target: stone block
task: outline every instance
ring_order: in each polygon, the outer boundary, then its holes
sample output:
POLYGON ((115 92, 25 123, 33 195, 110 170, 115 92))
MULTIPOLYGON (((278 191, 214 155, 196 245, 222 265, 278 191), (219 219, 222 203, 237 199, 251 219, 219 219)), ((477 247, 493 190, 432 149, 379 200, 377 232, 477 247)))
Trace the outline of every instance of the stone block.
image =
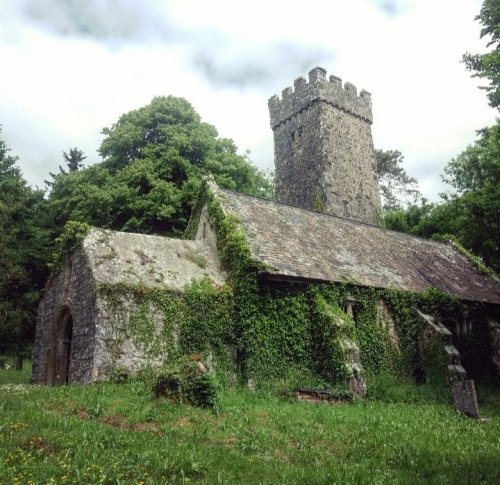
POLYGON ((469 379, 468 380, 458 381, 452 385, 452 391, 455 409, 461 413, 471 418, 480 418, 480 414, 478 406, 477 398, 474 381, 475 380, 469 379))
POLYGON ((351 392, 355 395, 360 397, 364 397, 365 396, 367 392, 367 388, 365 379, 361 376, 356 376, 358 377, 353 377, 349 379, 349 388, 351 392))
POLYGON ((448 374, 448 378, 449 382, 460 381, 466 380, 467 378, 467 374, 465 368, 460 364, 452 364, 447 366, 448 374))

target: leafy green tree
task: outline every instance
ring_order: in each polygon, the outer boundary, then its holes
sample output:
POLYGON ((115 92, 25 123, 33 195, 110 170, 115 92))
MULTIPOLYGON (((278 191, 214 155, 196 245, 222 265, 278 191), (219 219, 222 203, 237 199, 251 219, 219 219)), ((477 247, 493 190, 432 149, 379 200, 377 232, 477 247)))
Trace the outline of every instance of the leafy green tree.
POLYGON ((31 189, 26 183, 16 165, 17 158, 9 155, 9 151, 4 142, 0 139, 0 353, 8 352, 19 355, 26 351, 34 335, 35 315, 39 294, 47 275, 46 263, 49 256, 49 239, 47 231, 42 227, 43 191, 31 189))
POLYGON ((62 227, 69 219, 111 229, 149 233, 179 235, 186 227, 203 175, 211 173, 220 186, 253 195, 270 196, 272 189, 271 181, 245 158, 237 154, 236 148, 231 140, 219 138, 215 127, 203 122, 190 104, 185 99, 170 96, 155 98, 146 106, 122 115, 112 127, 103 129, 104 138, 99 151, 104 160, 100 163, 80 170, 53 176, 49 204, 55 226, 62 227))
MULTIPOLYGON (((426 199, 422 198, 418 203, 413 203, 404 208, 398 208, 393 210, 389 210, 384 213, 383 218, 382 225, 387 228, 406 233, 411 234, 424 236, 426 232, 429 232, 428 223, 430 213, 436 206, 436 204, 429 203, 426 199)), ((430 228, 430 234, 426 234, 430 237, 434 231, 430 228)))
POLYGON ((425 201, 411 205, 406 210, 402 209, 385 214, 384 219, 385 227, 421 236, 439 238, 448 234, 455 236, 462 245, 476 253, 491 267, 497 271, 500 271, 500 121, 494 126, 480 130, 478 140, 468 147, 445 167, 443 179, 452 186, 453 191, 442 196, 443 200, 438 204, 429 204, 425 201))
POLYGON ((476 142, 468 147, 445 167, 443 179, 454 188, 458 195, 479 191, 486 186, 495 185, 499 183, 500 179, 500 122, 497 122, 494 126, 477 131, 478 137, 476 142))
POLYGON ((383 207, 385 211, 393 211, 399 209, 404 205, 415 202, 421 195, 418 189, 417 180, 407 174, 403 167, 404 158, 400 151, 394 150, 379 150, 375 150, 376 168, 376 172, 378 177, 379 187, 383 201, 383 207))
POLYGON ((460 221, 461 233, 454 232, 465 246, 471 248, 496 270, 500 270, 500 120, 495 125, 478 132, 479 137, 476 142, 451 161, 445 168, 444 180, 455 189, 454 193, 445 195, 449 207, 455 210, 455 219, 460 221))
POLYGON ((83 161, 87 158, 82 151, 76 148, 70 148, 69 153, 63 151, 63 158, 66 164, 67 169, 63 168, 63 166, 59 165, 59 174, 55 174, 51 172, 48 172, 52 180, 44 180, 47 187, 50 188, 54 185, 54 181, 58 175, 67 175, 68 171, 66 170, 68 169, 70 173, 75 172, 79 170, 83 167, 83 161))
POLYGON ((484 0, 482 7, 479 14, 476 18, 482 24, 481 37, 489 37, 488 47, 494 47, 490 52, 483 54, 475 54, 467 53, 463 56, 463 60, 468 70, 474 72, 473 77, 477 77, 485 79, 489 81, 489 85, 481 87, 487 91, 490 106, 496 108, 500 108, 500 2, 497 0, 484 0))

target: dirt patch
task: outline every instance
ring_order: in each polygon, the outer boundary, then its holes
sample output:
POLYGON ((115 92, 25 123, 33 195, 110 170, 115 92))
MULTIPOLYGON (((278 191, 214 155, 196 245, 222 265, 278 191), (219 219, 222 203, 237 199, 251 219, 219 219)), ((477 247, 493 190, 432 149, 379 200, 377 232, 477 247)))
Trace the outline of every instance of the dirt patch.
POLYGON ((144 422, 142 423, 136 423, 130 426, 129 429, 139 432, 153 431, 157 433, 158 433, 158 429, 156 423, 148 422, 144 422))
POLYGON ((230 436, 220 439, 212 439, 208 440, 208 445, 219 446, 232 447, 236 446, 239 442, 239 441, 236 437, 232 436, 230 436))
MULTIPOLYGON (((98 422, 111 427, 119 429, 125 431, 132 431, 141 432, 152 431, 159 434, 159 432, 157 424, 153 422, 144 422, 131 424, 127 422, 124 416, 120 415, 109 414, 96 419, 98 422)), ((77 416, 82 419, 88 419, 92 418, 92 417, 85 408, 80 408, 76 413, 77 416)))
POLYGON ((47 453, 57 453, 59 450, 58 446, 42 437, 34 437, 24 442, 20 447, 21 449, 26 450, 37 451, 47 453))
POLYGON ((99 420, 103 424, 124 430, 128 430, 129 429, 129 425, 128 424, 122 416, 114 415, 108 415, 99 420))
POLYGON ((76 413, 79 418, 83 419, 87 419, 89 418, 89 414, 85 408, 79 408, 76 413))
POLYGON ((191 421, 186 417, 182 417, 176 421, 175 425, 181 427, 185 427, 191 424, 191 421))
POLYGON ((142 432, 151 431, 159 433, 158 427, 156 423, 150 422, 144 422, 131 424, 127 422, 123 416, 117 415, 107 415, 98 420, 99 422, 112 427, 117 428, 124 431, 129 431, 142 432))

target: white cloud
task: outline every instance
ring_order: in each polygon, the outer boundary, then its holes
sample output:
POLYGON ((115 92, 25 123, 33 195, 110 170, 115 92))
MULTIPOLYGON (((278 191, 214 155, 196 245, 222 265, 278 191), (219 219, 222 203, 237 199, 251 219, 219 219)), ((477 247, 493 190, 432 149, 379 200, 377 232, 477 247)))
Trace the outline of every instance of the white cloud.
POLYGON ((133 0, 80 1, 44 0, 10 0, 0 13, 0 55, 3 73, 0 77, 0 121, 3 125, 2 137, 20 158, 20 163, 28 182, 39 185, 62 161, 62 151, 74 145, 85 151, 90 161, 96 161, 101 129, 112 124, 123 113, 147 104, 154 95, 171 94, 186 97, 205 120, 215 125, 222 136, 233 138, 242 151, 250 148, 252 160, 260 166, 272 169, 272 138, 267 111, 267 100, 317 64, 373 93, 374 113, 373 139, 377 147, 398 149, 404 153, 408 172, 418 178, 427 197, 434 198, 442 189, 439 177, 444 165, 474 139, 475 130, 493 122, 496 113, 487 106, 486 99, 459 61, 464 52, 485 49, 479 38, 480 26, 473 20, 482 3, 478 0, 349 0, 310 0, 305 8, 283 0, 253 2, 176 0, 143 0, 139 9, 133 0))

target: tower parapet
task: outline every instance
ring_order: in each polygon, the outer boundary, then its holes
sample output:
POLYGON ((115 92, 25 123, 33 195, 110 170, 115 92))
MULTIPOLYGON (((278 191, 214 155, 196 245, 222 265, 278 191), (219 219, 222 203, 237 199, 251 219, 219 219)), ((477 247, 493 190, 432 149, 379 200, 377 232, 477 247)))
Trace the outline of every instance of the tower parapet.
POLYGON ((288 87, 283 90, 281 97, 273 96, 269 101, 270 121, 274 133, 276 194, 278 201, 306 209, 319 211, 367 223, 375 223, 377 214, 380 209, 380 201, 371 129, 372 119, 371 94, 364 90, 358 94, 355 86, 333 75, 328 78, 325 70, 319 67, 309 71, 309 81, 300 76, 294 83, 294 88, 288 87))
POLYGON ((276 95, 270 98, 268 102, 272 129, 316 102, 324 102, 364 120, 371 124, 373 122, 371 102, 371 94, 363 89, 358 96, 356 86, 348 82, 343 85, 341 78, 332 75, 327 79, 325 70, 319 66, 309 72, 309 82, 303 77, 297 78, 294 82, 294 88, 288 87, 283 90, 281 99, 276 95))

